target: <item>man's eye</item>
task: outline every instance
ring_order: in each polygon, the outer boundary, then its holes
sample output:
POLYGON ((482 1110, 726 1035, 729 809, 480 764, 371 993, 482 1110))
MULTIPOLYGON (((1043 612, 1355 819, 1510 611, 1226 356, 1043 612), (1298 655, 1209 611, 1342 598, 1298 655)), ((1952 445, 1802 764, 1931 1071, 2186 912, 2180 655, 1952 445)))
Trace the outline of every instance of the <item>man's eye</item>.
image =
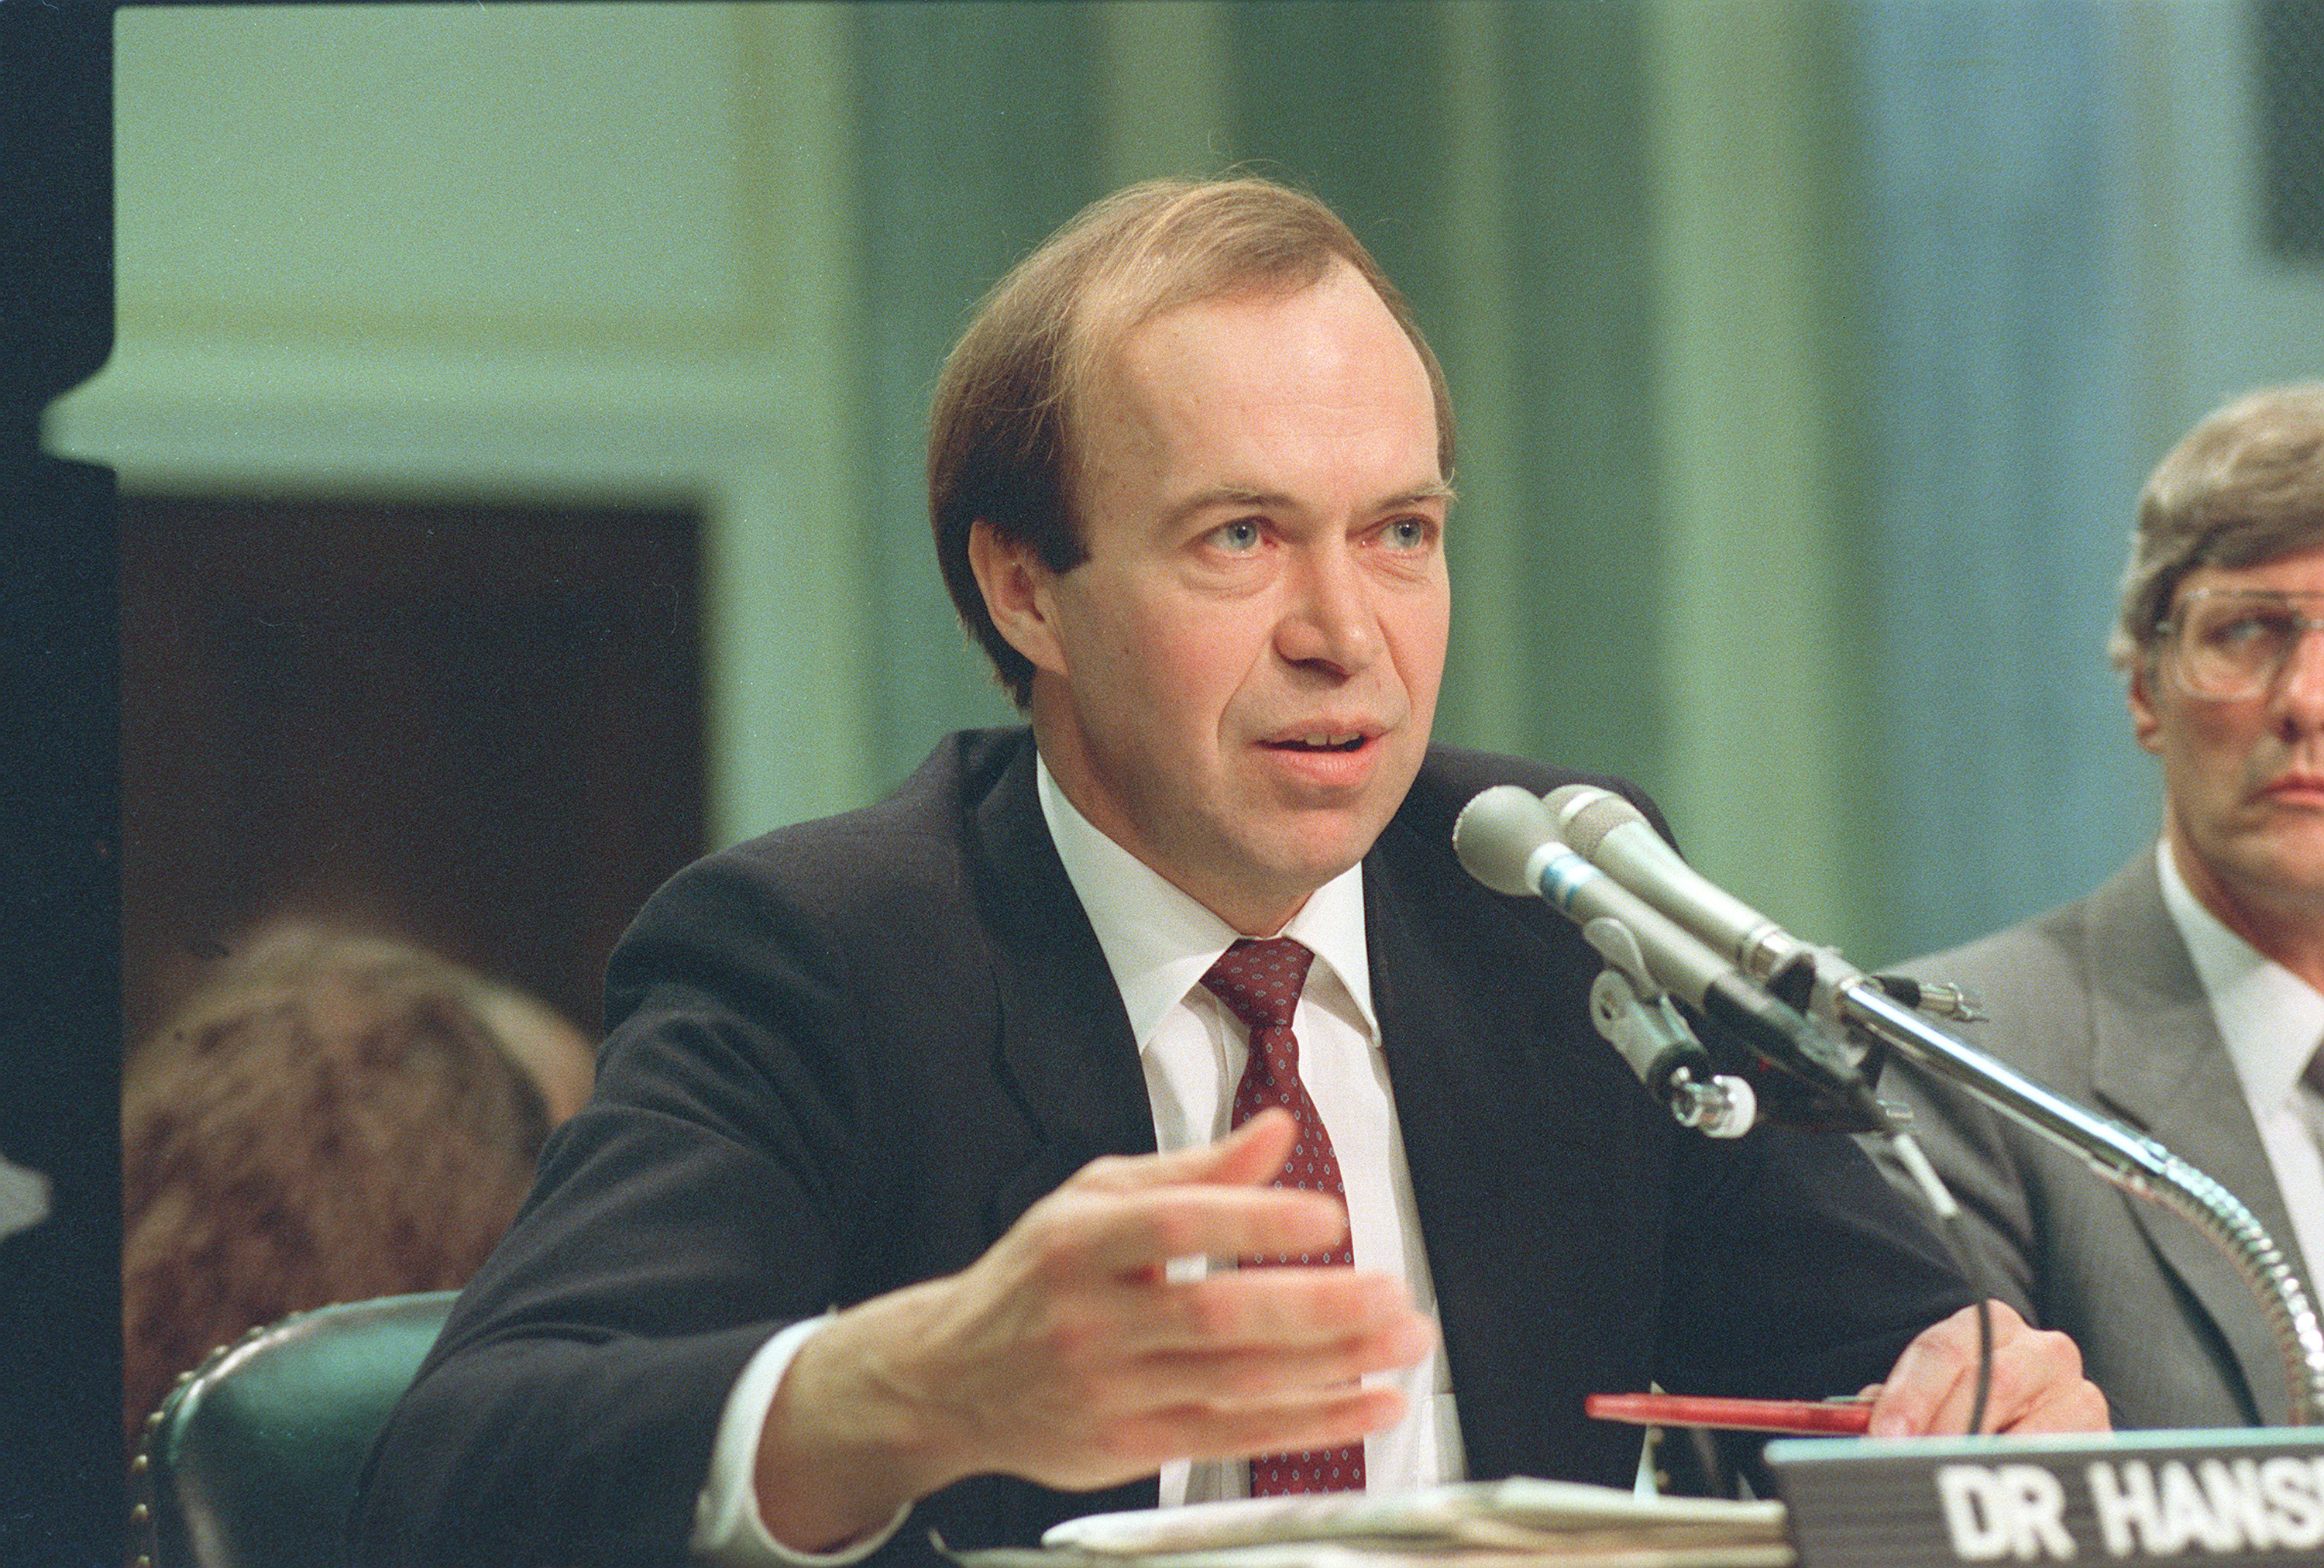
POLYGON ((1431 539, 1431 529, 1426 520, 1416 518, 1395 519, 1381 530, 1384 540, 1394 548, 1414 549, 1424 548, 1431 539))
POLYGON ((1255 549, 1260 542, 1262 536, 1260 525, 1253 521, 1244 520, 1223 524, 1213 531, 1213 542, 1222 549, 1231 551, 1246 551, 1255 549))
POLYGON ((2220 620, 2207 629, 2203 641, 2211 646, 2229 650, 2281 645, 2289 641, 2295 633, 2292 617, 2281 612, 2250 611, 2220 620))

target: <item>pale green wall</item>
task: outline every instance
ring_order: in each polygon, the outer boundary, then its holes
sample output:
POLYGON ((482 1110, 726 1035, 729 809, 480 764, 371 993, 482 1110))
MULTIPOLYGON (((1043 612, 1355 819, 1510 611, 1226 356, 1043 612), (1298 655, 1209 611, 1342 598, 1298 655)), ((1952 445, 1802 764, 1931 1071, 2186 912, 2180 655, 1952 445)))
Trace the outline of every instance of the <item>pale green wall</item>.
POLYGON ((126 10, 117 20, 119 349, 110 368, 53 414, 51 444, 115 464, 127 489, 511 497, 543 494, 687 500, 704 508, 712 822, 718 840, 861 800, 875 775, 867 750, 862 510, 856 481, 856 397, 864 308, 855 281, 848 22, 844 6, 496 6, 126 10))
POLYGON ((1661 0, 1648 29, 1660 356, 1657 450, 1669 517, 1663 621, 1670 709, 1669 780, 1663 803, 1707 872, 1757 906, 1833 936, 1853 926, 1848 844, 1858 837, 1844 723, 1866 694, 1850 678, 1846 585, 1850 540, 1835 381, 1847 368, 1833 359, 1831 268, 1845 231, 1834 224, 1836 65, 1826 6, 1661 0), (1780 826, 1782 853, 1767 853, 1771 826, 1780 826))

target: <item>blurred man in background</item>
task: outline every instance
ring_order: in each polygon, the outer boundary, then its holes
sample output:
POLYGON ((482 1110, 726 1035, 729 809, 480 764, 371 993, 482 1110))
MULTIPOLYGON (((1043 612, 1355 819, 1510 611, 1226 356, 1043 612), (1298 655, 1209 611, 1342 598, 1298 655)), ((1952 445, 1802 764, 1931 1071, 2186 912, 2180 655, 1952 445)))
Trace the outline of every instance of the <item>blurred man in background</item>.
MULTIPOLYGON (((2324 1259, 2324 382, 2257 390, 2200 421, 2153 472, 2142 497, 2109 654, 2126 677, 2134 735, 2160 762, 2165 803, 2161 839, 2082 902, 1910 966, 1919 975, 1967 983, 1991 1016, 1971 1037, 2034 1079, 2142 1129, 2234 1191, 2297 1263, 2324 1259)), ((1916 1103, 1920 1136, 1979 1231, 1991 1291, 2037 1324, 2071 1334, 2122 1426, 2280 1425, 2289 1415, 2280 1355, 2250 1287, 2217 1246, 2185 1222, 2099 1179, 2077 1159, 1951 1089, 1920 1081, 1900 1064, 1881 1087, 1916 1103)))

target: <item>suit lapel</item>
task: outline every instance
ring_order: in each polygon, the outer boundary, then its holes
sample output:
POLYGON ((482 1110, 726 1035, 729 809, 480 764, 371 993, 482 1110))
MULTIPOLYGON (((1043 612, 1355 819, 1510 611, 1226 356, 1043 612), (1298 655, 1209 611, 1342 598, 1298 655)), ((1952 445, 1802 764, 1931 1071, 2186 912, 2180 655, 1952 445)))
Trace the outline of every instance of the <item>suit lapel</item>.
POLYGON ((1479 1231, 1514 1211, 1508 1186, 1524 1182, 1524 1172, 1488 1168, 1464 1138, 1460 1110, 1470 1068, 1453 1045, 1461 1040, 1522 1038, 1523 1026, 1490 1017, 1489 1002, 1438 973, 1402 905, 1379 862, 1367 866, 1367 942, 1381 1039, 1453 1386, 1470 1475, 1490 1475, 1508 1468, 1502 1456, 1525 1447, 1529 1412, 1509 1396, 1539 1388, 1532 1367, 1505 1365, 1480 1376, 1506 1324, 1496 1321, 1499 1284, 1485 1264, 1491 1254, 1479 1231))
POLYGON ((984 795, 968 806, 966 864, 991 945, 1000 1011, 999 1048, 1004 1075, 1038 1132, 1038 1155, 996 1194, 988 1219, 993 1238, 1079 1167, 1099 1155, 1151 1153, 1155 1147, 1151 1109, 1133 1037, 1104 955, 1064 871, 1039 808, 1029 736, 984 795))
MULTIPOLYGON (((1022 1168, 997 1187, 986 1209, 989 1239, 997 1240, 1024 1212, 1084 1164, 1100 1155, 1151 1153, 1155 1148, 1151 1107, 1128 1019, 1098 942, 1054 848, 1038 802, 1034 745, 1026 734, 1015 752, 1000 763, 988 789, 964 789, 964 862, 991 946, 998 1005, 999 1071, 1037 1130, 1035 1155, 1022 1168)), ((1154 1507, 1158 1496, 1155 1476, 1095 1492, 1065 1495, 1008 1477, 984 1477, 966 1484, 989 1493, 984 1505, 999 1521, 992 1538, 1030 1544, 1049 1526, 1076 1514, 1154 1507)))
MULTIPOLYGON (((2100 1101, 2240 1197, 2306 1280, 2291 1220, 2199 978, 2164 903, 2151 853, 2110 881, 2091 899, 2089 972, 2082 978, 2092 999, 2093 1090, 2100 1101)), ((2126 1194, 2122 1198, 2159 1257, 2197 1302, 2230 1349, 2244 1377, 2246 1399, 2266 1424, 2280 1425, 2290 1416, 2282 1360, 2258 1304, 2241 1272, 2204 1232, 2153 1202, 2126 1194)))
POLYGON ((1653 1278, 1628 1277, 1659 1252, 1659 1237, 1640 1240, 1641 1214, 1657 1212, 1657 1199, 1642 1186, 1625 1186, 1619 1213, 1594 1205, 1594 1186, 1572 1180, 1572 1162, 1591 1160, 1595 1144, 1617 1161, 1637 1152, 1621 1130, 1570 1124, 1569 1105, 1609 1103, 1600 1095, 1533 1096, 1525 1086, 1572 1081, 1577 1063, 1535 1059, 1572 1047, 1545 1031, 1540 972, 1545 950, 1505 909, 1429 882, 1435 875, 1463 876, 1449 855, 1419 853, 1397 823, 1366 862, 1367 930, 1374 998, 1471 1477, 1600 1469, 1610 1480, 1635 1462, 1636 1435, 1582 1418, 1582 1396, 1628 1361, 1640 1386, 1651 1364, 1651 1330, 1637 1304, 1653 1298, 1653 1278), (1475 919, 1448 927, 1446 910, 1471 910, 1475 919))

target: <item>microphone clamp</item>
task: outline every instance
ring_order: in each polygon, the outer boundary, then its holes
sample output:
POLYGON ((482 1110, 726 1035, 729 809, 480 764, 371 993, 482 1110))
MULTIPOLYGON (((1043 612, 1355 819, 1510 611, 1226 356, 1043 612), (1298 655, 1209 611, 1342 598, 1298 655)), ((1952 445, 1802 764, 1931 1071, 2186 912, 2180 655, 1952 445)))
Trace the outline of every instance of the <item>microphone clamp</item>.
POLYGON ((1952 982, 1921 981, 1906 975, 1880 973, 1870 979, 1890 996, 1905 1006, 1936 1018, 1960 1022, 1985 1022, 1988 1017, 1977 992, 1967 987, 1952 982))
POLYGON ((1713 1072, 1711 1059, 1667 993, 1653 982, 1634 935, 1618 919, 1600 918, 1585 923, 1582 935, 1607 959, 1590 992, 1591 1023, 1633 1069, 1646 1090, 1669 1109, 1679 1124, 1719 1139, 1738 1138, 1749 1130, 1758 1118, 1757 1096, 1748 1081, 1713 1072))

